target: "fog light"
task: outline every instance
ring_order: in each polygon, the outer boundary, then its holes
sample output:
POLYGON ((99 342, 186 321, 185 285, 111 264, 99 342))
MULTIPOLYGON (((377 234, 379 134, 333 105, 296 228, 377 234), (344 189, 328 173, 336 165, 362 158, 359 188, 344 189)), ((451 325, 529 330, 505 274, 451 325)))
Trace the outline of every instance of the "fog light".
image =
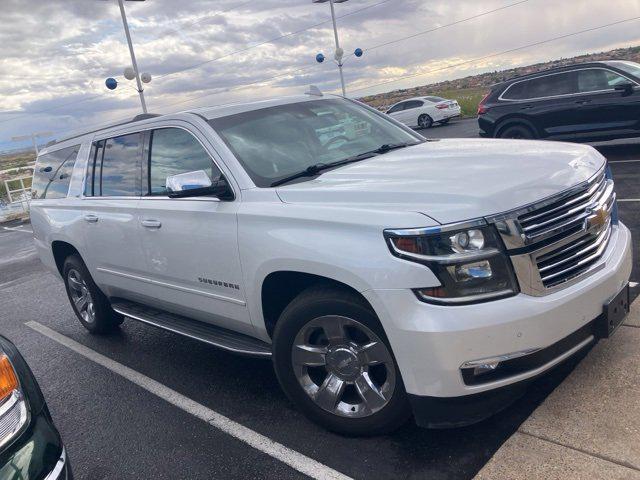
POLYGON ((485 374, 493 372, 500 364, 500 362, 490 362, 492 363, 487 363, 478 365, 474 367, 473 371, 473 375, 476 376, 485 374))

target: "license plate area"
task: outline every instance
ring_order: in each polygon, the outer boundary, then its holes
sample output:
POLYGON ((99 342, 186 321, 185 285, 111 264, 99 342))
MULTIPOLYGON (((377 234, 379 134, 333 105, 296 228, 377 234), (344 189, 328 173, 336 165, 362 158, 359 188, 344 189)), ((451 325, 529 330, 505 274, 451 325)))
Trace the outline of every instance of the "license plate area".
POLYGON ((629 285, 627 284, 614 298, 604 305, 603 309, 603 313, 596 323, 598 336, 602 338, 609 338, 623 322, 629 311, 629 285))

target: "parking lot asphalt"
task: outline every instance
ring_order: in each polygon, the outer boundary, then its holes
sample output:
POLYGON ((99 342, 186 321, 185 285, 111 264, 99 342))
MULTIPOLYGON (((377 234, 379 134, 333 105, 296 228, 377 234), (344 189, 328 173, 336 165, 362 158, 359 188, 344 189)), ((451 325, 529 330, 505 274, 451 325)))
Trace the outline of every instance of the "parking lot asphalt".
MULTIPOLYGON (((42 268, 33 248, 29 223, 0 226, 0 332, 16 343, 31 366, 47 398, 52 414, 65 442, 78 479, 264 478, 269 479, 305 478, 301 470, 316 478, 335 478, 338 473, 357 479, 462 479, 471 478, 581 360, 576 358, 533 383, 526 396, 498 415, 475 426, 453 430, 423 430, 409 424, 393 435, 361 439, 346 438, 329 433, 306 420, 287 400, 279 388, 269 361, 237 357, 200 343, 127 320, 120 331, 105 337, 91 336, 78 324, 67 301, 62 281, 42 268), (212 412, 223 416, 248 431, 223 430, 224 424, 211 420, 212 412), (28 326, 26 322, 36 322, 66 339, 63 343, 28 326), (286 449, 277 456, 269 440, 286 449), (75 344, 99 356, 81 354, 75 344), (109 359, 113 369, 96 359, 109 359), (254 433, 260 441, 247 443, 254 433)), ((638 176, 640 147, 607 146, 601 150, 611 161, 620 201, 620 216, 632 230, 635 238, 640 238, 640 202, 631 200, 640 198, 638 176)), ((428 136, 475 135, 475 122, 464 120, 428 131, 428 136)), ((640 271, 636 259, 631 280, 640 281, 640 271)), ((635 259, 639 258, 636 242, 635 259)))

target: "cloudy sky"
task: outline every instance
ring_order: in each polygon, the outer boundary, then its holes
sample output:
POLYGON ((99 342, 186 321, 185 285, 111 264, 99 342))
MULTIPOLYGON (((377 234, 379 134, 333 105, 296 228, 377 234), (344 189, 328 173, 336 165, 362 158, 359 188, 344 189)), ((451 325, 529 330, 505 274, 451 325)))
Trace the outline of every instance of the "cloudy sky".
MULTIPOLYGON (((348 56, 345 67, 349 95, 359 96, 568 56, 640 44, 640 0, 371 0, 352 0, 336 5, 341 42, 347 55, 360 46, 365 52, 363 57, 348 56), (518 47, 632 18, 637 19, 527 48, 518 47)), ((150 112, 164 113, 199 106, 302 92, 312 83, 327 91, 339 91, 337 68, 330 60, 334 47, 328 4, 314 4, 309 0, 150 0, 125 2, 140 71, 150 73, 154 80, 144 88, 150 112), (313 57, 323 51, 329 60, 317 65, 313 57)), ((141 110, 134 83, 123 79, 122 72, 130 60, 116 0, 0 0, 0 151, 25 145, 9 141, 12 136, 51 130, 54 137, 66 132, 136 115, 141 110), (115 92, 105 89, 104 79, 113 76, 120 82, 115 92)))

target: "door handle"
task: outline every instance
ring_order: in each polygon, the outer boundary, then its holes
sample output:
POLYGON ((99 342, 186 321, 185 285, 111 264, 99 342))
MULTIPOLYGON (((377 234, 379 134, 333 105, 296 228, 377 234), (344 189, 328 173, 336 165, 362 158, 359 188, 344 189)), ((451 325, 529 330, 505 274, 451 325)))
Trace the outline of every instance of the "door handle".
POLYGON ((592 100, 581 100, 574 102, 579 105, 584 105, 592 102, 590 101, 592 100))
POLYGON ((93 214, 88 214, 84 216, 84 220, 90 223, 94 223, 98 222, 99 218, 97 215, 93 214))
POLYGON ((152 229, 159 229, 162 225, 160 221, 148 219, 146 219, 141 221, 141 223, 144 227, 152 229))

